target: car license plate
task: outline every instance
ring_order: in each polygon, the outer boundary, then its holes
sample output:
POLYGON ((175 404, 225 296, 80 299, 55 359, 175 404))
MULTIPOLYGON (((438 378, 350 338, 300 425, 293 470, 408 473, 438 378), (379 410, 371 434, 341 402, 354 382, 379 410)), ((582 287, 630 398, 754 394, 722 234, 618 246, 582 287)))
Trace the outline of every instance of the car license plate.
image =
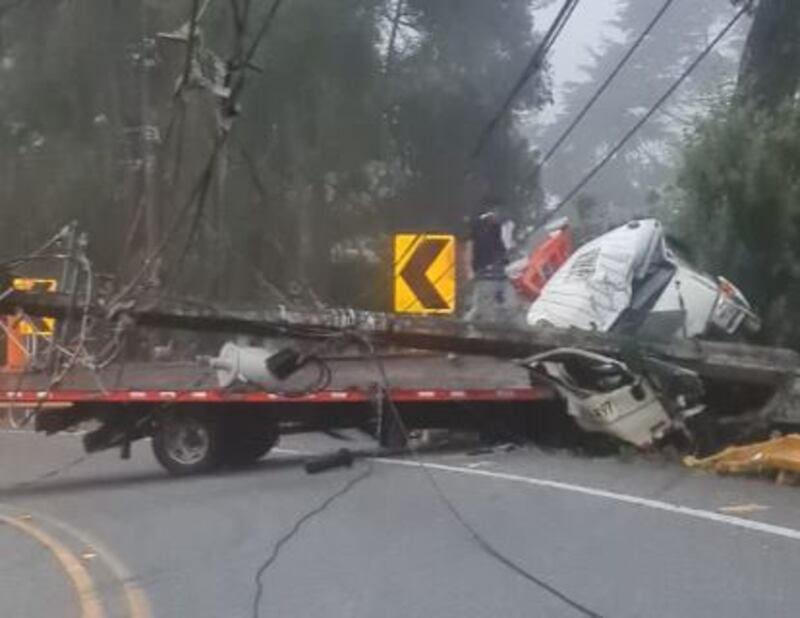
POLYGON ((712 320, 714 324, 729 334, 734 333, 739 327, 745 315, 745 311, 736 303, 726 297, 721 295, 716 304, 713 313, 712 320))

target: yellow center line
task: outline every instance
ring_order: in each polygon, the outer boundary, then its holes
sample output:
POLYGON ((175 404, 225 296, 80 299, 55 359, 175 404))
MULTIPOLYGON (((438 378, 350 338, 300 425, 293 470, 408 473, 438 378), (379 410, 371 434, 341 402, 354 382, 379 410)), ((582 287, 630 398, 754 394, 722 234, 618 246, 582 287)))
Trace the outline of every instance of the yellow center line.
POLYGON ((55 557, 71 581, 80 607, 80 618, 105 618, 105 613, 100 602, 96 587, 89 573, 77 557, 65 546, 45 532, 25 521, 0 514, 0 521, 13 527, 36 540, 55 557))
POLYGON ((96 552, 99 558, 110 570, 116 580, 121 583, 125 596, 128 608, 128 618, 152 618, 153 614, 149 600, 145 592, 134 580, 134 576, 118 556, 102 543, 88 533, 65 522, 42 513, 33 513, 34 517, 61 531, 68 536, 73 538, 96 552))
POLYGON ((125 582, 124 587, 130 614, 130 618, 150 618, 152 614, 149 601, 142 590, 137 586, 125 582))

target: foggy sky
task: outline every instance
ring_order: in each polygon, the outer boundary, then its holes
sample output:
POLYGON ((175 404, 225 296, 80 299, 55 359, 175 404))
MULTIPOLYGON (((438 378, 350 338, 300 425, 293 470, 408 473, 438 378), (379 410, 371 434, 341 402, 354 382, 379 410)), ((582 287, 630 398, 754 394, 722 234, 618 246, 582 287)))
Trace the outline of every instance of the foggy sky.
MULTIPOLYGON (((580 68, 590 63, 592 50, 599 52, 603 38, 621 38, 621 33, 611 24, 623 0, 583 0, 578 5, 573 15, 554 46, 549 58, 551 62, 555 104, 541 111, 538 122, 552 122, 558 114, 561 102, 561 93, 565 84, 576 81, 584 81, 589 76, 580 68)), ((542 9, 534 11, 535 26, 537 31, 545 32, 562 6, 562 2, 557 1, 542 9)))

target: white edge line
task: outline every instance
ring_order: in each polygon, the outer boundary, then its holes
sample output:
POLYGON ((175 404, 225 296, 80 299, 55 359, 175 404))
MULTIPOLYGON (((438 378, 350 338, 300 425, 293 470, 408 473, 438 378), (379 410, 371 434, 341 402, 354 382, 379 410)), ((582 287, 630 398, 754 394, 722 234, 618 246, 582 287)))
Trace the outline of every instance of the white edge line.
MULTIPOLYGON (((625 494, 574 484, 506 473, 424 462, 426 468, 436 470, 495 479, 570 492, 669 513, 732 526, 748 530, 800 541, 800 530, 737 517, 711 511, 625 494)), ((394 459, 379 458, 375 460, 387 464, 411 467, 420 467, 419 462, 394 459)))
POLYGON ((0 428, 0 437, 7 435, 19 435, 34 436, 43 438, 62 437, 68 437, 73 438, 82 436, 89 432, 85 430, 67 431, 66 430, 57 432, 48 436, 37 432, 32 429, 14 429, 0 428))
MULTIPOLYGON (((570 483, 493 471, 466 468, 455 466, 423 462, 424 466, 429 469, 495 479, 581 494, 592 497, 610 500, 626 504, 731 526, 793 540, 800 541, 800 530, 737 517, 721 513, 615 492, 570 483)), ((415 461, 386 458, 377 458, 375 461, 391 465, 410 467, 420 467, 419 463, 415 461)), ((277 448, 272 451, 293 455, 313 455, 306 451, 277 448)))

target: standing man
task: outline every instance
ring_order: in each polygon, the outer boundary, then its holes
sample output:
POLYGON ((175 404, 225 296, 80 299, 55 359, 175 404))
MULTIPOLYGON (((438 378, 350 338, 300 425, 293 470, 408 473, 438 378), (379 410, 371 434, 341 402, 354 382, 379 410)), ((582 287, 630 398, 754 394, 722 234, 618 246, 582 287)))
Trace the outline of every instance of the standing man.
POLYGON ((514 298, 505 270, 508 263, 508 254, 512 244, 514 223, 509 220, 503 221, 495 206, 490 204, 470 220, 466 254, 468 278, 471 285, 470 304, 464 319, 486 322, 506 322, 513 320, 515 307, 514 298))

